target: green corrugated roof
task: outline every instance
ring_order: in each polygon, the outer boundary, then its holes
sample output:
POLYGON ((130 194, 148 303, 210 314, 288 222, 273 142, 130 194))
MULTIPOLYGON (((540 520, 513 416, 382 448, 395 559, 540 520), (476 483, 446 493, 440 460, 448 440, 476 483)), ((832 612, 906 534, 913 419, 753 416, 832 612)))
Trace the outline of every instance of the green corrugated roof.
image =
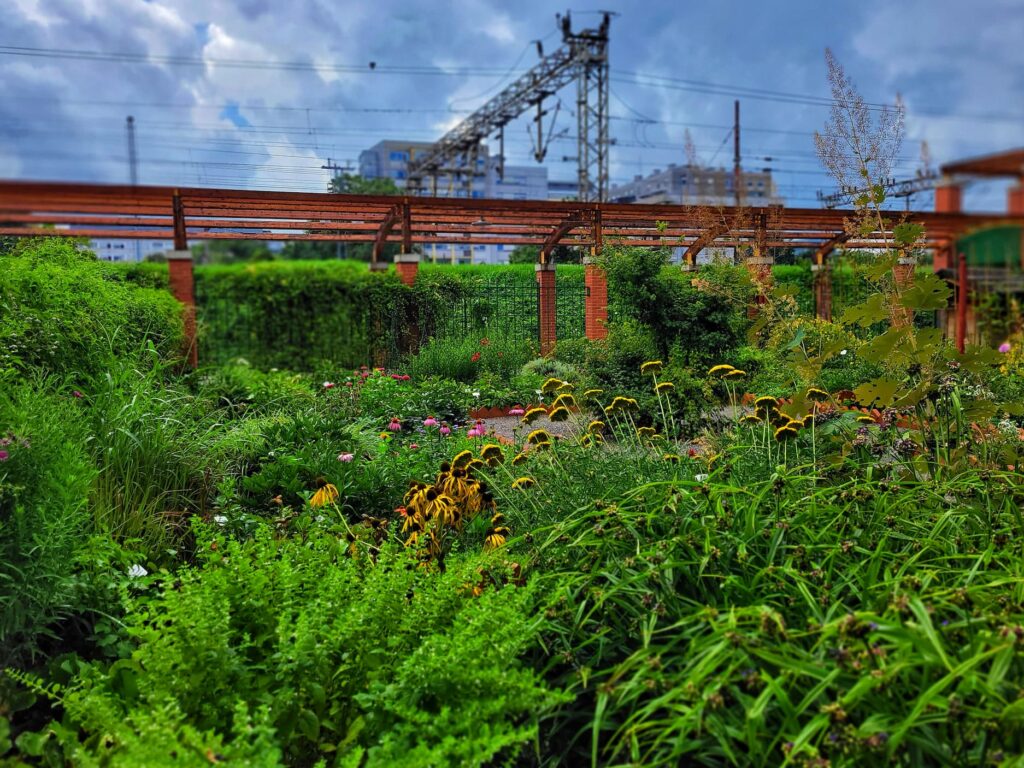
POLYGON ((1021 271, 1022 228, 1014 226, 1000 226, 977 231, 962 237, 957 244, 958 252, 965 255, 969 266, 980 267, 1004 267, 1012 270, 1021 271))

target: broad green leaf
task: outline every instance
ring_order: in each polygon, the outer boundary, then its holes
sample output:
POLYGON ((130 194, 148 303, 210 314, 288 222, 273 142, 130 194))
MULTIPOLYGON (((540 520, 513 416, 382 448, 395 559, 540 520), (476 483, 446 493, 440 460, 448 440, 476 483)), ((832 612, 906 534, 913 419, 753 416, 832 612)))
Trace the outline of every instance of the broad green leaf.
POLYGON ((903 223, 893 227, 893 234, 895 242, 899 245, 904 246, 910 246, 917 242, 924 234, 925 230, 922 225, 913 223, 903 223))
POLYGON ((891 254, 876 259, 863 270, 864 277, 872 281, 877 281, 889 275, 897 262, 897 255, 891 254))
POLYGON ((952 293, 952 288, 945 281, 933 274, 917 275, 912 286, 900 296, 900 305, 907 308, 917 310, 933 310, 946 308, 952 293))
POLYGON ((888 309, 885 304, 885 297, 881 294, 874 294, 860 304, 849 307, 843 314, 841 321, 844 325, 856 324, 867 327, 888 317, 888 309))
POLYGON ((908 328, 890 327, 890 328, 861 347, 858 354, 867 361, 880 364, 891 359, 897 346, 906 343, 908 336, 908 328))
POLYGON ((998 409, 994 403, 985 401, 976 401, 965 407, 963 412, 966 419, 977 422, 983 422, 991 420, 996 414, 998 409))
POLYGON ((1000 354, 994 350, 984 347, 969 345, 963 354, 958 354, 955 358, 964 369, 976 374, 981 374, 985 372, 992 366, 1002 363, 1002 358, 1000 354))
POLYGON ((888 407, 893 403, 900 384, 892 379, 878 378, 857 387, 854 392, 860 403, 867 407, 876 406, 880 408, 888 407))

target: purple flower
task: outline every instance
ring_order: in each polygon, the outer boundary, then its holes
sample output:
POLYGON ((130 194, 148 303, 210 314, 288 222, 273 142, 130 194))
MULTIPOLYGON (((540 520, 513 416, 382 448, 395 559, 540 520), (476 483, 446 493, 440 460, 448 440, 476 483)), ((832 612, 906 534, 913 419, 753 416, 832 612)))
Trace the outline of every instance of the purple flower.
POLYGON ((73 392, 71 393, 74 398, 79 399, 83 397, 83 393, 81 391, 77 390, 73 390, 73 392))
POLYGON ((340 453, 337 458, 338 461, 347 463, 353 461, 354 457, 354 453, 340 453))
POLYGON ((0 450, 0 462, 7 461, 9 458, 9 452, 5 450, 0 450))
POLYGON ((998 352, 1005 354, 1010 352, 1012 348, 1009 342, 1003 342, 998 348, 998 352))

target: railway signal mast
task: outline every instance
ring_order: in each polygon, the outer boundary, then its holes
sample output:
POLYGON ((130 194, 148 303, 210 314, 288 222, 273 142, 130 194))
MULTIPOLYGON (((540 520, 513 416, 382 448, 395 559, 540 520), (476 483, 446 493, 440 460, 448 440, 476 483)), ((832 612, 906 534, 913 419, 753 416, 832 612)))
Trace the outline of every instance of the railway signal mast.
POLYGON ((428 148, 411 157, 407 169, 407 188, 414 194, 437 194, 439 177, 447 177, 470 198, 474 179, 486 173, 480 162, 480 146, 487 137, 497 134, 502 154, 499 159, 503 169, 504 128, 510 122, 531 109, 536 109, 537 137, 535 156, 538 161, 544 160, 547 145, 543 140, 543 100, 575 81, 577 88, 576 112, 578 150, 577 154, 579 198, 584 201, 603 201, 607 199, 609 187, 609 62, 608 54, 610 13, 603 13, 600 27, 573 32, 569 12, 556 17, 562 32, 562 46, 547 56, 428 148))

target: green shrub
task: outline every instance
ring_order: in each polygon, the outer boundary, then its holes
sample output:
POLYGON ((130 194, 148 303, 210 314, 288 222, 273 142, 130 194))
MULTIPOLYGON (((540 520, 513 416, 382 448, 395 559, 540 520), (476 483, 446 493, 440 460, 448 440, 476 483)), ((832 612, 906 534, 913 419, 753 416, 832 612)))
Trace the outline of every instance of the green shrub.
POLYGON ((86 376, 101 372, 112 359, 135 357, 146 344, 152 344, 161 360, 173 360, 181 355, 183 332, 180 305, 164 290, 138 287, 123 281, 110 279, 110 270, 80 249, 74 241, 61 239, 41 239, 22 243, 11 255, 3 256, 0 272, 0 367, 62 375, 86 376))
POLYGON ((202 535, 203 562, 129 601, 125 623, 136 647, 130 662, 85 667, 68 689, 58 694, 67 713, 65 752, 73 764, 162 765, 175 753, 217 754, 233 762, 306 765, 329 759, 331 764, 383 766, 479 765, 511 760, 538 736, 538 719, 558 700, 518 659, 536 636, 535 597, 530 587, 487 588, 478 596, 463 585, 479 581, 481 567, 500 577, 504 567, 477 557, 453 558, 446 574, 424 572, 399 548, 384 546, 373 563, 357 546, 357 556, 346 556, 348 543, 310 529, 305 541, 277 540, 266 529, 244 544, 219 539, 215 552, 209 534, 202 535))
POLYGON ((0 667, 32 658, 46 638, 56 638, 56 623, 75 613, 84 601, 84 582, 79 572, 79 557, 86 545, 90 529, 88 494, 96 473, 85 448, 82 407, 73 397, 71 388, 57 378, 40 378, 22 383, 10 375, 0 378, 0 494, 0 667))
POLYGON ((484 375, 492 375, 506 382, 537 354, 536 344, 528 341, 521 341, 495 336, 472 336, 463 338, 449 338, 431 339, 406 361, 405 368, 416 379, 438 377, 468 383, 484 375))
POLYGON ((614 322, 632 320, 640 323, 651 331, 653 356, 664 357, 673 349, 684 364, 702 367, 719 362, 719 358, 740 344, 748 324, 745 313, 753 294, 751 281, 744 271, 728 265, 708 265, 695 275, 668 265, 669 251, 638 248, 606 249, 602 262, 608 273, 610 312, 614 322))

